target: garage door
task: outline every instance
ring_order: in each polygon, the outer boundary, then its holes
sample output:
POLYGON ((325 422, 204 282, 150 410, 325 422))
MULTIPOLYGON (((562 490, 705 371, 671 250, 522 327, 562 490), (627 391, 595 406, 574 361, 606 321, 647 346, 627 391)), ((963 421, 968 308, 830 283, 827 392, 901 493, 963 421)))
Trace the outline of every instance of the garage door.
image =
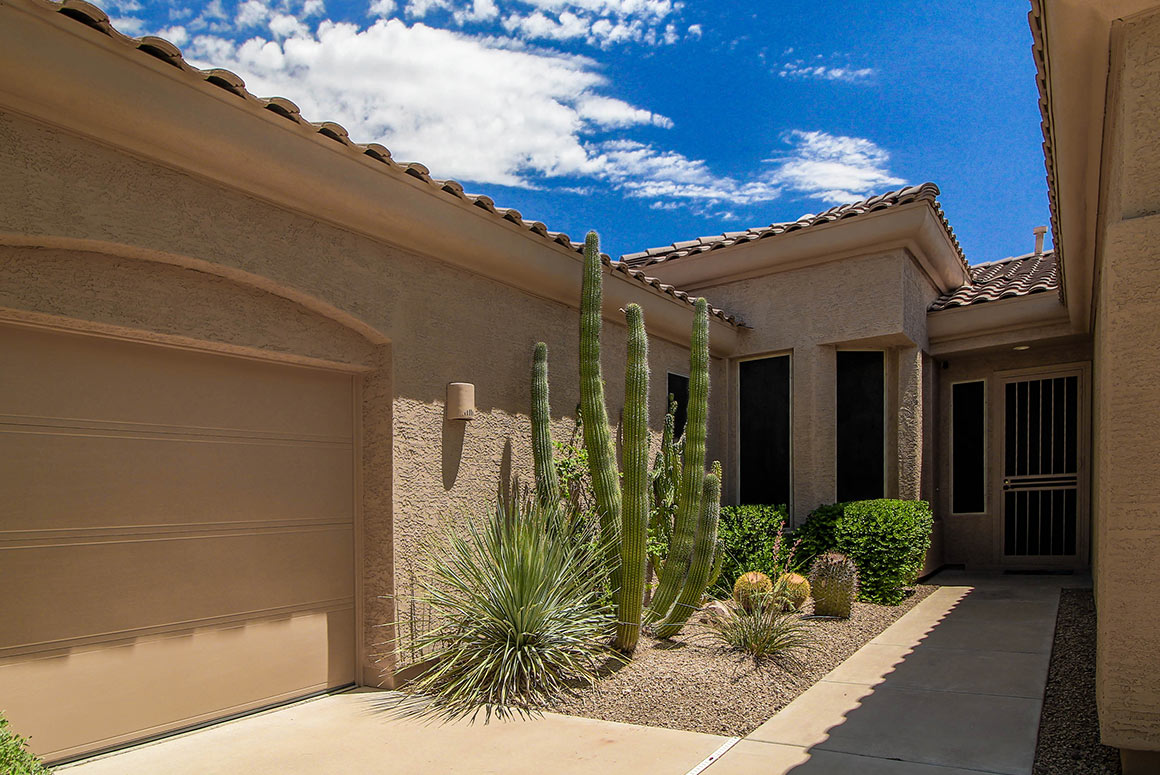
POLYGON ((353 389, 351 375, 138 343, 0 325, 0 708, 40 754, 61 759, 353 682, 354 678, 353 541, 354 488, 353 389))

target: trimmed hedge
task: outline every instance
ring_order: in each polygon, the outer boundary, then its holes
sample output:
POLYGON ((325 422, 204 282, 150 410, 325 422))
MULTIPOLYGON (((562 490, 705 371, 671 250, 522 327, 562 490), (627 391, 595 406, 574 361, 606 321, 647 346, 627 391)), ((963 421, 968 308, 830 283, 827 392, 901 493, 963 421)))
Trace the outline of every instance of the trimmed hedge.
POLYGON ((881 499, 820 506, 813 512, 796 534, 803 539, 799 551, 811 559, 824 551, 832 549, 849 556, 858 567, 860 586, 859 599, 866 602, 897 606, 903 599, 902 587, 913 584, 921 572, 927 551, 930 545, 933 520, 929 504, 923 501, 881 499))
POLYGON ((782 571, 779 560, 783 562, 788 548, 779 540, 787 517, 786 506, 756 505, 739 505, 735 506, 722 506, 718 526, 718 539, 724 552, 721 572, 713 589, 714 594, 720 597, 728 597, 737 578, 746 572, 757 571, 765 574, 772 579, 778 578, 782 571))

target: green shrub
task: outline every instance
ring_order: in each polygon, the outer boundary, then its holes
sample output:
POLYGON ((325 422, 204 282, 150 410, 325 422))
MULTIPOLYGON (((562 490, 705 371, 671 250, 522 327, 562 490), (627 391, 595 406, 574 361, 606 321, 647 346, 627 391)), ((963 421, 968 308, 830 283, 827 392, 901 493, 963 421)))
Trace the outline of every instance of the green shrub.
POLYGON ((787 513, 785 506, 758 505, 740 505, 736 506, 722 506, 718 526, 718 536, 723 553, 721 572, 712 593, 718 597, 725 597, 730 594, 733 582, 743 574, 752 571, 761 572, 773 579, 778 578, 786 569, 787 553, 783 544, 782 535, 787 513))
POLYGON ((483 710, 486 719, 531 715, 561 695, 572 693, 574 684, 592 682, 608 658, 616 656, 607 646, 615 625, 612 609, 603 597, 605 547, 595 539, 593 522, 572 522, 557 509, 543 506, 527 495, 500 502, 484 523, 469 518, 465 530, 452 525, 425 545, 420 565, 421 600, 433 613, 434 625, 406 647, 427 655, 431 664, 388 706, 404 716, 432 716, 448 720, 477 716, 483 710))
POLYGON ((929 504, 923 501, 880 499, 821 506, 814 511, 796 533, 794 538, 800 540, 799 556, 810 560, 821 553, 832 550, 847 555, 857 566, 860 586, 858 599, 867 602, 896 606, 903 598, 901 587, 914 583, 922 569, 925 556, 930 544, 933 521, 929 504))
POLYGON ((707 625, 712 637, 734 650, 747 652, 757 659, 768 657, 778 657, 789 666, 800 666, 799 652, 815 648, 816 644, 808 625, 798 614, 785 612, 788 603, 784 584, 777 584, 770 593, 764 595, 748 610, 732 600, 725 601, 726 613, 708 618, 707 625))
POLYGON ((48 775, 51 771, 41 763, 40 759, 28 750, 26 739, 12 731, 6 718, 0 712, 0 773, 7 775, 48 775))
POLYGON ((798 545, 798 558, 808 565, 818 555, 835 548, 836 544, 835 533, 836 524, 842 515, 844 504, 838 503, 819 506, 811 512, 806 521, 794 531, 793 536, 798 545))
POLYGON ((859 570, 860 600, 887 605, 898 605, 903 599, 902 587, 914 583, 922 569, 926 553, 930 545, 933 520, 929 504, 925 502, 883 499, 847 503, 835 529, 836 549, 853 559, 859 570))

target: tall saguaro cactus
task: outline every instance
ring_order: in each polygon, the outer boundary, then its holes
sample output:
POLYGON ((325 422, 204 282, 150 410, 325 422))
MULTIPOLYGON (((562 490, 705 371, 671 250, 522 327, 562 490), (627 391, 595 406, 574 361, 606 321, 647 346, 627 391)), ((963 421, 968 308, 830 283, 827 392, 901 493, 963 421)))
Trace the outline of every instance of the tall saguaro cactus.
POLYGON ((647 338, 641 307, 630 303, 625 309, 628 331, 624 423, 624 470, 623 509, 620 533, 620 587, 617 597, 618 621, 615 646, 625 652, 632 652, 638 640, 641 622, 646 568, 650 478, 648 466, 649 439, 648 410, 649 375, 647 338))
POLYGON ((602 268, 598 235, 594 231, 587 234, 584 250, 581 298, 580 333, 580 392, 584 439, 595 498, 600 521, 602 539, 609 552, 610 583, 619 600, 621 587, 618 544, 618 529, 621 518, 622 496, 616 464, 614 447, 605 404, 603 379, 600 358, 600 339, 602 323, 602 268))
POLYGON ((680 594, 664 622, 655 629, 656 637, 667 638, 677 634, 693 612, 699 608, 700 600, 712 574, 714 555, 717 548, 717 530, 720 508, 721 482, 719 473, 715 471, 704 477, 703 494, 700 518, 697 527, 689 569, 680 594))
POLYGON ((685 582, 690 567, 697 525, 701 512, 705 473, 709 380, 709 340, 708 307, 705 298, 698 298, 696 302, 690 353, 690 376, 683 467, 673 537, 661 574, 656 594, 653 599, 648 617, 649 622, 665 617, 685 582))
POLYGON ((544 342, 535 344, 532 375, 532 409, 531 414, 532 440, 537 498, 544 505, 555 505, 560 502, 561 496, 559 480, 555 465, 550 425, 550 411, 547 354, 547 347, 544 342))

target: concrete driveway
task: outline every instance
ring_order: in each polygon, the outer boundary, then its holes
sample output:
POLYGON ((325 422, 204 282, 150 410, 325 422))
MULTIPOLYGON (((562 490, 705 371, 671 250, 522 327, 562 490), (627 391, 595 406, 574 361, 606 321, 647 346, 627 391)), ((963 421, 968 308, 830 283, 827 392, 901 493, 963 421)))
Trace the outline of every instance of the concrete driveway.
POLYGON ((263 774, 294 775, 433 774, 454 773, 524 775, 566 775, 598 772, 687 773, 729 739, 719 736, 623 724, 550 714, 528 721, 441 725, 393 718, 375 706, 384 693, 372 690, 356 690, 311 700, 166 739, 60 769, 61 775, 168 775, 263 774))

